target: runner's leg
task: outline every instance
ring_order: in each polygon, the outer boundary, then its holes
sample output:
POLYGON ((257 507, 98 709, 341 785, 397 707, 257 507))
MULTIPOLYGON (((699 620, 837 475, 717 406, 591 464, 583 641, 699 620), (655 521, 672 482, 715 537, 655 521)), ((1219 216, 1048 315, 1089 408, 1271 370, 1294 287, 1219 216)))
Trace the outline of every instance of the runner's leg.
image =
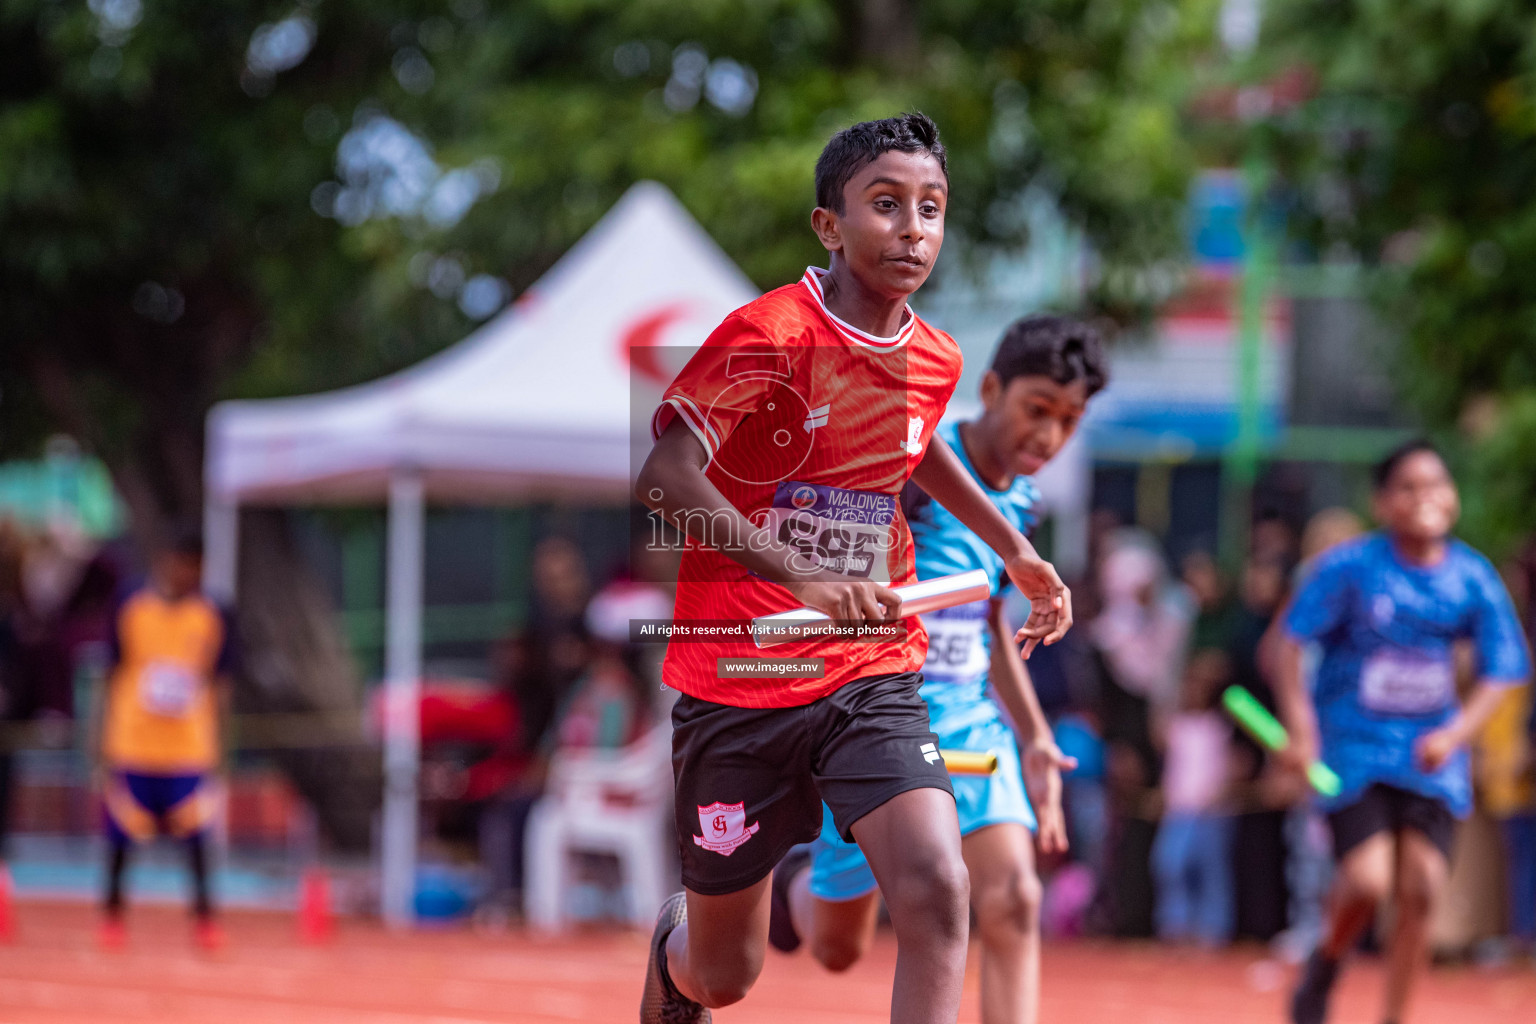
POLYGON ((806 939, 812 956, 829 971, 844 972, 864 956, 872 943, 878 916, 879 894, 875 891, 853 899, 833 901, 818 898, 809 891, 811 871, 808 864, 790 883, 790 908, 797 933, 806 939))
POLYGON ((674 986, 686 997, 713 1009, 741 1001, 762 972, 768 935, 770 875, 744 890, 722 895, 706 895, 687 890, 687 920, 672 931, 666 942, 666 970, 674 986))
POLYGON ((905 790, 858 819, 850 829, 865 854, 886 899, 898 945, 891 1019, 894 1024, 953 1024, 958 1015, 968 935, 968 877, 962 854, 954 799, 949 792, 934 787, 905 790))
POLYGON ((114 834, 109 839, 107 882, 104 903, 105 912, 110 919, 122 918, 124 905, 124 877, 131 845, 130 840, 125 836, 114 834))
POLYGON ((664 926, 671 928, 656 956, 656 972, 685 998, 709 1008, 731 1005, 745 997, 762 970, 770 925, 772 868, 793 845, 816 837, 822 809, 810 767, 807 719, 814 721, 825 705, 780 709, 748 709, 716 704, 683 694, 672 708, 675 817, 686 897, 686 919, 673 927, 660 920, 653 941, 664 926))
POLYGON ((1430 918, 1447 881, 1449 869, 1445 854, 1429 839, 1411 827, 1400 832, 1397 847, 1397 876, 1394 890, 1395 918, 1388 950, 1385 1002, 1383 1021, 1400 1021, 1414 980, 1427 958, 1430 918))
POLYGON ((969 872, 972 904, 981 941, 981 1024, 1036 1024, 1039 1014, 1040 982, 1040 940, 1039 921, 1041 886, 1035 867, 1032 835, 1024 825, 1008 823, 984 827, 962 838, 962 852, 969 872))
POLYGON ((209 920, 213 914, 208 873, 205 832, 198 830, 189 835, 185 840, 192 883, 192 903, 195 916, 201 920, 209 920))
POLYGON ((1328 1018, 1330 995, 1336 983, 1342 958, 1352 949, 1377 908, 1389 895, 1393 881, 1396 841, 1391 825, 1392 815, 1384 793, 1368 793, 1361 802, 1331 816, 1336 850, 1340 851, 1324 933, 1302 973, 1289 1005, 1292 1024, 1323 1024, 1328 1018))
POLYGON ((1378 907, 1391 893, 1394 871, 1395 837, 1389 832, 1378 832, 1351 849, 1340 862, 1334 886, 1331 910, 1320 950, 1328 959, 1337 961, 1351 950, 1378 907))

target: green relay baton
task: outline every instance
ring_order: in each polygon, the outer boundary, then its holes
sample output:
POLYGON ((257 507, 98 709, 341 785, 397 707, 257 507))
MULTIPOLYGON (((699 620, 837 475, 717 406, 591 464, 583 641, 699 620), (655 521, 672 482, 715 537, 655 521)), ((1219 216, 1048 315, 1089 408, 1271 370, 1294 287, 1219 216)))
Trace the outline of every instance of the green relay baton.
MULTIPOLYGON (((1222 703, 1229 714, 1256 741, 1270 751, 1277 752, 1284 750, 1289 744, 1289 737, 1284 727, 1251 693, 1241 686, 1231 685, 1223 692, 1222 703)), ((1334 797, 1341 791, 1342 783, 1336 773, 1320 761, 1314 760, 1307 768, 1307 777, 1313 788, 1323 796, 1334 797)))

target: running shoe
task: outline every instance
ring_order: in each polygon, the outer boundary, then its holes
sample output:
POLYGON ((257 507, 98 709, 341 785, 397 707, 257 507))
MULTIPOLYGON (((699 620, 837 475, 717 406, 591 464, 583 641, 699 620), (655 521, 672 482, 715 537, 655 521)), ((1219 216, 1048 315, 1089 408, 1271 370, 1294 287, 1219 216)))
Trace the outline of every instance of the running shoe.
POLYGON ((1329 997, 1338 975, 1339 961, 1326 958, 1319 950, 1313 952, 1306 965, 1300 982, 1292 995, 1290 1014, 1291 1024, 1324 1024, 1327 1018, 1329 997))
POLYGON ((686 894, 679 892, 668 899, 660 910, 651 941, 650 955, 640 1012, 640 1024, 711 1024, 710 1010, 678 993, 667 974, 665 948, 668 937, 677 926, 686 920, 686 894))

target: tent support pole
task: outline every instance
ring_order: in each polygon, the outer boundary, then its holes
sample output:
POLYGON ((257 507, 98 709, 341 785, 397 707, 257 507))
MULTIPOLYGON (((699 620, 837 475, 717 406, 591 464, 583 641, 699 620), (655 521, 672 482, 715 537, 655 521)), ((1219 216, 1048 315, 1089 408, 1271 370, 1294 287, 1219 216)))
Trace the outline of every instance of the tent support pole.
POLYGON ((414 470, 397 470, 390 477, 387 538, 384 795, 382 842, 382 908, 384 920, 392 928, 408 928, 414 921, 414 897, 418 836, 418 783, 420 752, 419 705, 420 687, 424 509, 424 488, 421 474, 414 470))
POLYGON ((203 572, 203 588, 208 597, 231 608, 235 603, 238 578, 239 530, 239 506, 235 500, 217 497, 210 490, 204 504, 203 521, 203 535, 205 554, 203 572))

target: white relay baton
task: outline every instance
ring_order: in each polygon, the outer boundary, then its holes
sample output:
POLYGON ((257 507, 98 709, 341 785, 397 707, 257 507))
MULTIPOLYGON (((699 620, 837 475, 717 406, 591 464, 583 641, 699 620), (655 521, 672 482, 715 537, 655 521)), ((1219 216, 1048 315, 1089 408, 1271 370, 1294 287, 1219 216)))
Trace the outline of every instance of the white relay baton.
MULTIPOLYGON (((991 583, 986 570, 977 569, 893 588, 902 600, 901 611, 903 617, 921 614, 989 598, 991 594, 991 583)), ((753 639, 759 648, 805 639, 831 629, 835 623, 825 613, 808 607, 754 618, 752 622, 753 639)))

